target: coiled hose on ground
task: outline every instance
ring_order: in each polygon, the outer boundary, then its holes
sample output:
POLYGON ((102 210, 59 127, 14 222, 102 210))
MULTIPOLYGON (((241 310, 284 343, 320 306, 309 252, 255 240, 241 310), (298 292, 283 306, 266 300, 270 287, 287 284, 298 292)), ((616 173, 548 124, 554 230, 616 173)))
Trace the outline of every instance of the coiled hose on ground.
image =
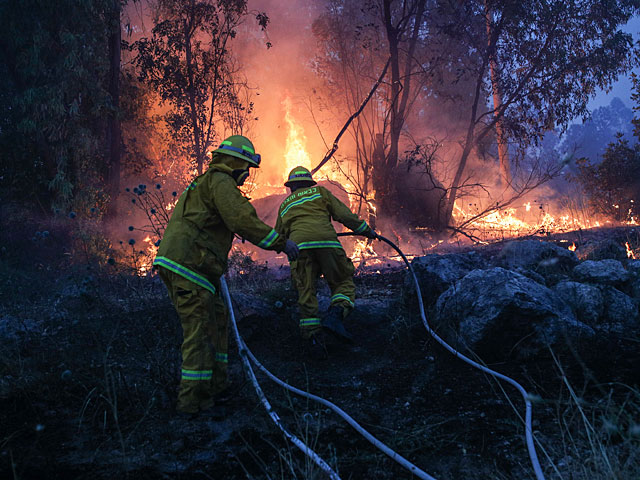
MULTIPOLYGON (((289 391, 318 402, 328 407, 342 418, 371 443, 399 464, 421 479, 428 480, 436 479, 425 472, 388 447, 368 432, 340 408, 327 400, 296 388, 279 379, 266 369, 255 357, 245 344, 238 331, 230 295, 225 280, 221 277, 222 292, 228 307, 232 325, 244 367, 261 401, 273 421, 284 434, 288 438, 319 467, 328 474, 332 480, 340 478, 324 460, 299 439, 286 430, 281 423, 278 415, 271 407, 260 387, 251 366, 250 361, 261 371, 273 381, 289 391)), ((391 246, 402 258, 411 274, 415 285, 422 322, 430 335, 441 345, 452 354, 470 365, 496 378, 504 381, 515 387, 522 395, 526 405, 525 420, 525 433, 528 452, 537 480, 545 480, 535 449, 531 423, 532 417, 532 407, 529 394, 518 382, 485 366, 478 363, 462 354, 449 345, 432 330, 426 318, 422 296, 418 280, 413 268, 403 252, 394 243, 379 234, 377 238, 391 246)), ((356 235, 355 233, 343 233, 337 235, 342 236, 356 235)))

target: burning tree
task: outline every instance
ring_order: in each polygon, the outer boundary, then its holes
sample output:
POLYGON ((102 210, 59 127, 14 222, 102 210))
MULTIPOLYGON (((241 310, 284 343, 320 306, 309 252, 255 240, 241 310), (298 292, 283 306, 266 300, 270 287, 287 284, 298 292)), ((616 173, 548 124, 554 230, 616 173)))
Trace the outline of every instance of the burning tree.
POLYGON ((600 2, 509 2, 488 0, 456 3, 411 1, 355 2, 351 0, 335 0, 313 30, 323 43, 322 62, 330 88, 342 93, 343 104, 353 104, 354 93, 359 94, 388 58, 390 62, 385 84, 360 122, 354 122, 353 136, 358 137, 358 147, 366 145, 365 162, 359 162, 360 180, 370 182, 371 187, 360 187, 362 191, 374 190, 383 214, 397 215, 399 166, 402 149, 412 151, 428 136, 440 136, 440 170, 427 172, 426 178, 438 180, 422 187, 442 192, 441 225, 452 226, 455 201, 482 188, 490 197, 490 206, 481 215, 510 204, 553 176, 561 166, 558 159, 543 160, 531 156, 529 147, 536 145, 547 130, 565 126, 574 118, 587 113, 587 102, 597 89, 605 87, 633 65, 631 36, 618 30, 638 9, 637 1, 623 1, 605 5, 600 2), (471 163, 493 162, 495 149, 499 158, 495 175, 480 176, 469 167, 471 163), (500 175, 503 184, 492 193, 488 189, 500 175), (450 126, 439 125, 443 119, 451 120, 450 126), (352 29, 348 25, 341 17, 356 25, 352 29), (370 67, 357 69, 358 64, 370 67))

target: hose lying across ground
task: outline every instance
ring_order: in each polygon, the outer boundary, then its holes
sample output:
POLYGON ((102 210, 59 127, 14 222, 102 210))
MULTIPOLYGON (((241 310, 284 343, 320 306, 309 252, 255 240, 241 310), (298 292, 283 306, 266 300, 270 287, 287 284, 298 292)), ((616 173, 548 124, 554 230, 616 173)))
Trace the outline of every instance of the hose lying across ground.
MULTIPOLYGON (((227 285, 224 278, 221 278, 222 292, 228 307, 233 328, 241 357, 246 371, 253 384, 260 399, 273 421, 284 434, 288 438, 319 467, 328 474, 332 480, 340 478, 325 461, 321 458, 303 442, 289 432, 283 427, 277 414, 271 407, 257 381, 249 360, 261 371, 277 384, 292 392, 320 403, 328 407, 340 416, 373 445, 419 478, 425 480, 435 480, 435 478, 423 471, 369 433, 339 407, 325 399, 308 393, 289 385, 272 374, 259 362, 248 348, 239 334, 227 285)), ((411 265, 404 254, 393 242, 379 235, 378 239, 390 245, 402 258, 410 272, 414 281, 422 321, 429 334, 441 345, 456 357, 476 368, 515 387, 522 395, 526 405, 525 422, 525 433, 528 452, 537 480, 545 480, 536 452, 532 431, 532 407, 529 394, 518 382, 485 366, 478 363, 462 354, 446 343, 430 326, 426 318, 419 282, 411 265)), ((357 235, 353 233, 343 233, 338 236, 357 235)))

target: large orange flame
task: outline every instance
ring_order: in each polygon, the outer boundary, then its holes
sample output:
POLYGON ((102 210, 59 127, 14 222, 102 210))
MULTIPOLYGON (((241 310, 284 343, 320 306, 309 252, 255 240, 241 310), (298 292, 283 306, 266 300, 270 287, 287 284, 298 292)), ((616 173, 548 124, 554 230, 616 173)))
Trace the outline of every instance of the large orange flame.
POLYGON ((285 181, 290 170, 297 166, 302 166, 311 169, 311 159, 309 154, 306 149, 307 140, 301 125, 296 122, 291 112, 292 106, 291 99, 288 95, 282 102, 285 109, 285 121, 288 127, 288 132, 286 142, 284 155, 286 163, 286 169, 283 175, 285 181))

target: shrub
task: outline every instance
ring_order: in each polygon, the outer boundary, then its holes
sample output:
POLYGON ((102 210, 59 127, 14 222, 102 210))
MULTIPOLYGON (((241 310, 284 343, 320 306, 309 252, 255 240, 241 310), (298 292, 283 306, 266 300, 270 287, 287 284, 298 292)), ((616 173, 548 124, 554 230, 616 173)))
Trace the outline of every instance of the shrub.
POLYGON ((630 221, 637 218, 640 213, 637 204, 640 199, 640 144, 630 147, 628 141, 623 139, 620 133, 616 142, 609 144, 599 164, 592 164, 585 157, 577 161, 578 172, 572 179, 581 185, 588 197, 590 205, 596 212, 618 221, 630 221))

